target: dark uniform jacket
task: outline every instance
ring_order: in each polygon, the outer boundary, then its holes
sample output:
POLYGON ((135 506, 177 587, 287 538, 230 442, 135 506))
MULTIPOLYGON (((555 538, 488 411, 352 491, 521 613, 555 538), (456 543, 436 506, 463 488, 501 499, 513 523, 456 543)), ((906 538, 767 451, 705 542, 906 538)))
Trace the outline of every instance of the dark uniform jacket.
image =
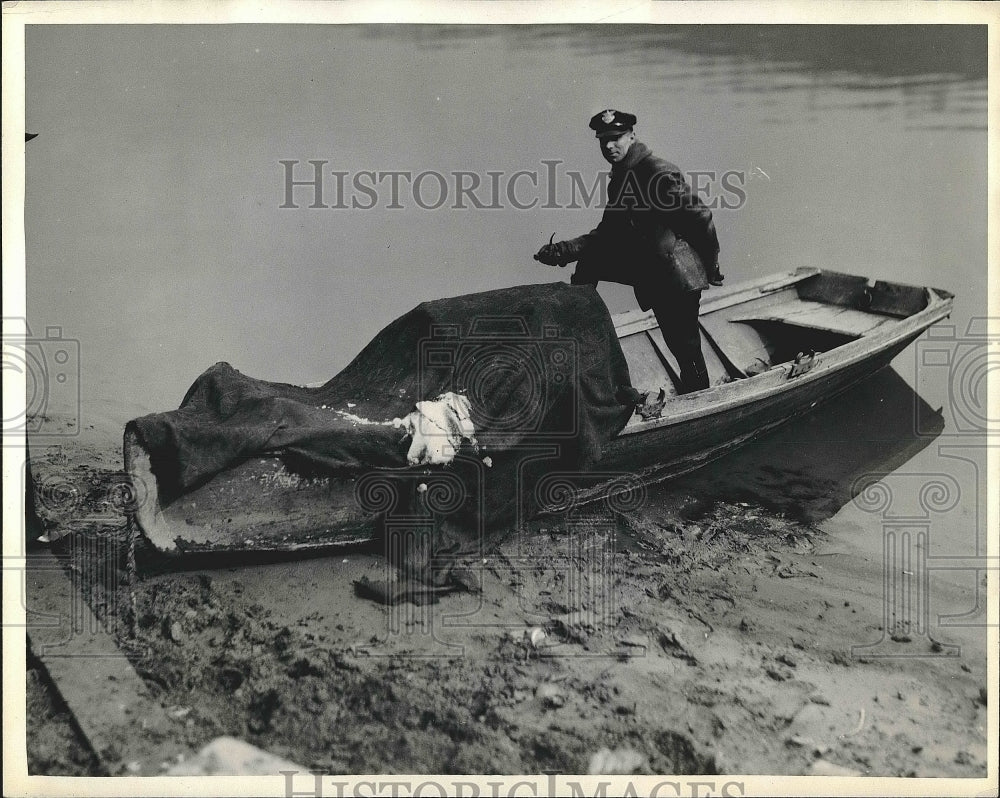
POLYGON ((691 189, 677 166, 653 155, 646 145, 636 140, 622 161, 612 166, 607 206, 600 224, 589 233, 567 242, 569 253, 579 260, 578 273, 583 272, 583 283, 590 277, 633 285, 641 308, 648 309, 663 292, 703 290, 708 287, 707 268, 713 268, 718 258, 719 244, 711 212, 691 189))

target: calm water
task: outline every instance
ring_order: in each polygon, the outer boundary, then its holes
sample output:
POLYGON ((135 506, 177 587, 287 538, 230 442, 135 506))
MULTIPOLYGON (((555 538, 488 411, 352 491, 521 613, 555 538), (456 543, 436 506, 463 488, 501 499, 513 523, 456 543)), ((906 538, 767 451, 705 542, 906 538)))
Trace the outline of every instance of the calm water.
MULTIPOLYGON (((716 212, 724 271, 731 283, 808 264, 954 290, 953 336, 934 345, 946 355, 917 368, 919 349, 912 347, 895 361, 898 373, 708 475, 709 484, 740 467, 761 496, 782 493, 795 463, 803 464, 796 503, 879 552, 882 517, 850 504, 853 480, 865 471, 894 470, 896 479, 949 478, 960 498, 947 510, 937 510, 934 554, 977 554, 983 525, 985 475, 980 436, 966 434, 968 417, 986 402, 982 364, 957 372, 970 320, 987 314, 987 188, 986 33, 976 28, 630 27, 39 27, 27 32, 27 130, 41 134, 27 146, 27 270, 30 325, 37 335, 53 324, 80 341, 85 414, 106 396, 133 409, 170 410, 204 367, 223 359, 250 375, 293 383, 323 379, 337 372, 382 326, 423 299, 569 277, 530 258, 554 231, 558 238, 576 236, 597 224, 600 209, 539 208, 422 209, 407 195, 392 209, 384 183, 374 209, 309 208, 309 189, 296 189, 300 209, 284 208, 283 160, 298 161, 296 180, 309 177, 309 159, 326 161, 324 169, 455 173, 535 172, 544 186, 546 161, 558 160, 557 175, 578 171, 589 185, 606 169, 586 124, 590 115, 610 105, 637 113, 639 138, 686 171, 740 174, 745 202, 716 212), (944 421, 922 440, 905 420, 916 406, 943 409, 944 421)), ((612 312, 634 307, 630 289, 607 285, 601 290, 612 312)))
MULTIPOLYGON (((385 324, 423 299, 568 277, 568 272, 539 265, 530 256, 555 230, 557 238, 578 235, 596 225, 601 209, 454 209, 453 171, 467 170, 482 176, 481 197, 489 203, 486 172, 536 172, 540 189, 521 178, 518 195, 545 203, 548 184, 565 200, 570 170, 592 183, 607 169, 585 124, 594 111, 611 105, 637 113, 639 138, 687 172, 739 173, 746 202, 716 212, 724 269, 730 282, 809 264, 954 289, 957 325, 986 311, 986 33, 966 28, 636 27, 313 27, 31 27, 27 37, 27 127, 41 135, 28 146, 27 222, 29 319, 35 331, 54 324, 81 341, 83 396, 126 398, 153 409, 172 408, 204 367, 223 359, 247 373, 276 380, 311 381, 334 374, 385 324), (393 210, 385 182, 374 210, 310 209, 311 189, 295 189, 299 209, 280 209, 284 199, 284 160, 299 160, 294 179, 311 177, 310 159, 328 161, 327 170, 440 172, 453 182, 446 207, 424 210, 405 191, 393 210), (548 182, 545 161, 559 160, 556 182, 548 182)), ((634 307, 629 288, 602 288, 612 312, 634 307)), ((435 202, 438 186, 430 179, 422 185, 424 205, 435 202)))

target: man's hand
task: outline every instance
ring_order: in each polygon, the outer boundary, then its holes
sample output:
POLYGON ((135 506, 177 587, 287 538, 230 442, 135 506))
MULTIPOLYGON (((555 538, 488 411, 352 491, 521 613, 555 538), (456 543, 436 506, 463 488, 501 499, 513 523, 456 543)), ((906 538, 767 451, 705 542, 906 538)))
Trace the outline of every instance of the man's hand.
POLYGON ((533 256, 535 260, 547 265, 564 267, 570 260, 570 256, 569 249, 565 242, 548 243, 541 247, 537 253, 533 256))

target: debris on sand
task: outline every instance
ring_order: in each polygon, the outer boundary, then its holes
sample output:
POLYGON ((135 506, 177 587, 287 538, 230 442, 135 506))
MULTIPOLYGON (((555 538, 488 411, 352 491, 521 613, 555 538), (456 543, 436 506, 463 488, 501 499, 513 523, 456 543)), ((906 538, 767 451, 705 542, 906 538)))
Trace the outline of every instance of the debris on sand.
POLYGON ((178 705, 173 705, 166 708, 165 711, 168 717, 174 720, 183 720, 191 713, 191 707, 178 705))
POLYGON ((676 632, 670 628, 666 628, 659 635, 658 641, 662 649, 670 655, 686 661, 690 664, 694 665, 698 661, 683 638, 676 632))
POLYGON ((858 776, 865 775, 859 771, 855 770, 832 763, 822 759, 817 759, 811 765, 806 775, 843 777, 858 776))
POLYGON ((620 748, 612 750, 602 746, 591 758, 588 768, 588 775, 629 775, 647 767, 647 757, 632 749, 626 748, 620 748))
POLYGON ((570 612, 551 618, 551 628, 562 637, 564 642, 587 647, 591 635, 595 630, 592 624, 579 613, 570 612))
POLYGON ((441 595, 454 592, 462 587, 456 584, 442 585, 434 585, 412 580, 397 582, 372 579, 366 576, 362 576, 354 581, 355 594, 359 597, 369 599, 384 605, 396 605, 409 602, 419 606, 435 603, 441 595))
POLYGON ((634 649, 634 654, 639 655, 644 654, 648 647, 649 641, 647 635, 637 634, 631 634, 623 637, 618 642, 619 648, 630 649, 634 649))
POLYGON ((176 776, 253 776, 278 775, 283 771, 305 772, 306 768, 273 755, 241 740, 230 737, 219 737, 204 746, 195 757, 175 764, 167 770, 167 775, 176 776))
POLYGON ((766 675, 775 681, 786 681, 790 676, 789 672, 770 666, 765 668, 766 675))
POLYGON ((181 645, 186 641, 187 636, 183 629, 182 625, 179 622, 175 621, 168 626, 168 636, 176 644, 181 645))
POLYGON ((560 688, 551 682, 544 682, 537 687, 535 694, 544 706, 548 708, 558 708, 564 706, 566 700, 564 694, 560 688))
POLYGON ((852 737, 857 735, 863 730, 865 723, 865 709, 862 707, 859 712, 859 718, 856 726, 853 730, 840 734, 841 738, 852 737))
POLYGON ((818 743, 811 738, 800 735, 794 735, 786 740, 786 746, 793 748, 799 748, 809 750, 814 756, 819 757, 825 754, 830 750, 830 746, 824 744, 818 743))

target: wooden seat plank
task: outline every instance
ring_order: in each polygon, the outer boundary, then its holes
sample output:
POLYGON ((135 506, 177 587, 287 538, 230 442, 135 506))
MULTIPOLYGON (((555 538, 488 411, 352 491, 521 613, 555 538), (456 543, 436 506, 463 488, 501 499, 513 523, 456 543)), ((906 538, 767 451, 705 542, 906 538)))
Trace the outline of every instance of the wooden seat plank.
POLYGON ((842 334, 861 336, 890 321, 889 317, 850 308, 803 300, 797 300, 762 309, 752 314, 736 316, 730 319, 731 322, 780 322, 842 334))

